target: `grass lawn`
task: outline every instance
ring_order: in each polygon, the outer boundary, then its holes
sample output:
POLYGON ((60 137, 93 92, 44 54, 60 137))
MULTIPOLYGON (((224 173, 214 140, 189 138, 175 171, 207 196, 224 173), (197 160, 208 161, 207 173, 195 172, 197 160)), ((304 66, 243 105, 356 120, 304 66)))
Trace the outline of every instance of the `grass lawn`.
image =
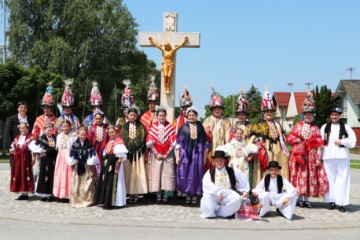
POLYGON ((5 163, 9 162, 9 158, 7 155, 6 157, 0 156, 0 163, 5 163))
POLYGON ((352 169, 360 169, 360 160, 350 160, 350 165, 352 169))

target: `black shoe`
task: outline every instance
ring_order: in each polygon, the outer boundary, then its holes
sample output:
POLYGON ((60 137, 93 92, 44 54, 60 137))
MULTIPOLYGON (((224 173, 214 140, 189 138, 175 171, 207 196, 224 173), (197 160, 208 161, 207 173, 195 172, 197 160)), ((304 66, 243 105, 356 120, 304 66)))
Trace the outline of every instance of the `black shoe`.
POLYGON ((306 205, 304 205, 304 201, 300 200, 299 200, 296 205, 297 206, 302 208, 306 205))
POLYGON ((29 200, 29 196, 27 195, 21 195, 15 200, 29 200))
POLYGON ((235 218, 235 214, 233 214, 227 217, 225 218, 230 219, 234 219, 235 218))
POLYGON ((278 213, 283 217, 285 217, 280 211, 277 207, 276 210, 277 214, 278 213))
POLYGON ((346 212, 346 210, 344 206, 340 206, 339 209, 340 212, 346 212))
POLYGON ((312 206, 309 201, 305 201, 303 204, 304 207, 307 208, 312 208, 312 206))
POLYGON ((42 197, 40 201, 44 202, 48 202, 48 198, 47 197, 43 197, 43 199, 42 197))
POLYGON ((329 205, 328 209, 331 210, 335 209, 336 207, 335 203, 331 202, 329 205))
POLYGON ((54 200, 55 199, 51 196, 47 198, 47 202, 53 202, 54 200))

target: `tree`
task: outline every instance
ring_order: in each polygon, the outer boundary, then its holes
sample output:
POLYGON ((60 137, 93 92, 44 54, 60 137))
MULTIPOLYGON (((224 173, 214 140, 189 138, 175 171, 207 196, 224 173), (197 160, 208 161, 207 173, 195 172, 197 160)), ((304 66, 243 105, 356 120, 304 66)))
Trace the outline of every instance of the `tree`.
POLYGON ((47 71, 43 71, 40 67, 37 66, 33 68, 26 68, 15 64, 10 61, 7 65, 0 64, 0 77, 1 81, 0 88, 0 119, 4 120, 9 116, 15 114, 17 111, 17 103, 20 101, 28 101, 28 113, 35 116, 39 115, 42 112, 41 107, 41 99, 46 90, 47 82, 51 81, 53 86, 55 100, 60 99, 64 85, 61 76, 47 71))
MULTIPOLYGON (((28 115, 38 116, 42 112, 41 105, 41 99, 45 91, 48 82, 51 81, 53 86, 55 100, 60 99, 63 89, 63 82, 61 76, 47 71, 43 71, 40 67, 28 68, 22 67, 11 62, 5 65, 0 64, 0 120, 5 121, 7 117, 16 113, 17 113, 17 103, 24 100, 28 102, 28 115)), ((3 144, 3 156, 5 153, 5 144, 3 144)), ((2 133, 4 132, 4 124, 3 126, 2 133)))
MULTIPOLYGON (((247 116, 250 122, 253 123, 257 122, 261 117, 261 113, 260 109, 262 98, 261 93, 252 85, 250 89, 245 93, 247 101, 248 101, 248 116, 247 116)), ((235 94, 237 95, 230 95, 225 97, 221 96, 222 99, 224 103, 224 108, 223 115, 227 118, 237 118, 236 113, 237 99, 239 95, 240 94, 235 94)), ((206 118, 212 114, 210 110, 210 106, 209 105, 205 105, 205 118, 201 118, 200 121, 202 121, 206 118)))
POLYGON ((333 98, 332 95, 331 90, 326 87, 325 85, 320 87, 320 91, 318 86, 316 86, 314 100, 316 106, 315 123, 320 127, 325 123, 329 121, 329 114, 331 110, 332 109, 338 104, 339 98, 333 98))
POLYGON ((260 110, 262 98, 260 91, 252 84, 249 90, 245 93, 247 101, 248 101, 248 118, 251 123, 255 123, 262 118, 261 112, 260 110))
POLYGON ((74 79, 73 90, 75 97, 75 113, 81 118, 84 107, 86 113, 91 110, 87 99, 85 99, 85 93, 88 97, 91 87, 91 81, 97 81, 103 94, 104 110, 111 119, 115 119, 115 95, 121 95, 122 79, 130 79, 132 83, 132 88, 142 111, 147 107, 142 103, 146 102, 146 88, 150 83, 150 75, 156 75, 159 82, 160 75, 155 68, 155 64, 147 59, 146 55, 141 51, 137 50, 136 45, 137 25, 133 17, 121 0, 50 0, 46 1, 38 0, 29 1, 25 0, 12 0, 9 5, 10 13, 9 21, 10 25, 9 33, 10 41, 9 48, 12 53, 12 57, 15 62, 32 67, 37 65, 46 70, 74 79), (117 90, 113 91, 117 85, 117 90))

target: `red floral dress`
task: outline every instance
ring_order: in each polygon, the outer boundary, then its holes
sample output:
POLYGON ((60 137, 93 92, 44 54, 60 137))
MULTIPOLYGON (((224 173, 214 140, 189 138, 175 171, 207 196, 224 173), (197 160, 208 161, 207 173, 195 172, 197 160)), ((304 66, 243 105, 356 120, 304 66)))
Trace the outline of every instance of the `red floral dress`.
POLYGON ((32 160, 30 151, 28 147, 30 143, 35 139, 30 133, 25 136, 18 135, 14 140, 12 146, 15 151, 13 162, 11 169, 11 173, 10 190, 12 192, 34 192, 34 182, 32 170, 32 160))
POLYGON ((323 166, 316 166, 316 161, 321 159, 321 155, 317 153, 317 148, 324 145, 319 129, 313 122, 309 124, 299 121, 293 128, 291 132, 286 139, 292 146, 289 159, 290 179, 291 184, 296 188, 298 194, 301 195, 313 197, 318 197, 324 195, 329 189, 329 184, 327 176, 323 166), (297 139, 301 139, 299 143, 295 142, 297 139))

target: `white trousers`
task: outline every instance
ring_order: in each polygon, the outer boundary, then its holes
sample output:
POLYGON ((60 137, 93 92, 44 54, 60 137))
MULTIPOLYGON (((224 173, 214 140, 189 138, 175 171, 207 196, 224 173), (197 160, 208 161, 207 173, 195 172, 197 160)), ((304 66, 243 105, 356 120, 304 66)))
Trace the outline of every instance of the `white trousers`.
POLYGON ((230 190, 222 190, 224 197, 223 201, 220 203, 217 195, 212 195, 205 193, 203 193, 203 197, 202 197, 200 205, 201 215, 202 218, 219 217, 227 217, 232 215, 236 213, 239 209, 241 205, 241 197, 238 193, 234 191, 229 189, 230 190))
POLYGON ((277 194, 275 193, 265 192, 261 192, 258 196, 260 203, 262 207, 260 211, 260 217, 263 217, 266 213, 270 211, 271 206, 276 206, 279 210, 287 219, 291 220, 293 216, 295 209, 297 200, 297 196, 296 195, 290 198, 288 204, 284 205, 282 204, 283 200, 287 197, 286 193, 277 194))
POLYGON ((324 168, 326 172, 329 182, 329 190, 324 196, 324 202, 333 202, 340 206, 344 206, 349 205, 350 185, 350 159, 325 159, 323 162, 324 168))

